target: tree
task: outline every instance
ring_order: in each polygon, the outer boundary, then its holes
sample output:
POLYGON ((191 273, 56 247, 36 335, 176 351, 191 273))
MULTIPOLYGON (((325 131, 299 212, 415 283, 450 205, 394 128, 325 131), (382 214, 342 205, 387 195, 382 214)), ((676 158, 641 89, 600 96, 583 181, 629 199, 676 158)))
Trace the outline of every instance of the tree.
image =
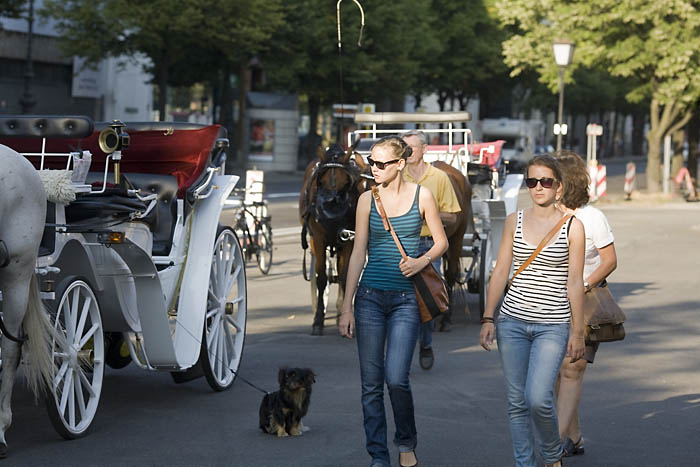
MULTIPOLYGON (((26 0, 0 0, 0 16, 12 18, 16 18, 20 17, 23 12, 26 5, 26 0)), ((2 29, 2 24, 0 24, 0 29, 2 29)))
POLYGON ((418 83, 425 83, 423 90, 419 88, 415 91, 426 93, 437 92, 440 110, 445 110, 447 100, 457 99, 460 109, 466 109, 469 100, 477 95, 488 100, 488 93, 496 94, 503 91, 505 80, 508 70, 502 59, 501 43, 505 38, 505 34, 498 26, 485 0, 469 0, 465 2, 456 2, 452 0, 433 0, 431 9, 436 15, 431 29, 439 32, 439 39, 441 46, 441 53, 429 55, 419 69, 425 76, 418 83))
POLYGON ((321 106, 341 101, 339 71, 342 66, 343 86, 343 100, 347 102, 399 100, 407 94, 415 83, 421 60, 439 47, 435 31, 431 30, 429 20, 432 16, 429 3, 419 0, 398 0, 390 2, 379 0, 366 0, 362 2, 366 15, 366 23, 361 47, 356 46, 360 27, 360 13, 351 1, 341 4, 342 34, 342 58, 338 52, 335 2, 320 0, 300 0, 284 4, 285 22, 272 39, 274 46, 262 55, 269 88, 297 92, 307 96, 311 123, 310 133, 315 133, 318 112, 321 106))
POLYGON ((158 88, 160 120, 165 119, 165 107, 167 100, 167 86, 174 81, 181 84, 189 80, 207 80, 214 70, 229 70, 242 61, 243 57, 255 52, 259 44, 265 41, 282 20, 279 10, 280 0, 192 0, 186 1, 169 0, 46 0, 43 14, 56 20, 65 54, 85 57, 88 64, 94 65, 107 57, 134 56, 140 54, 149 58, 151 62, 144 68, 153 75, 158 88))
POLYGON ((551 46, 555 38, 567 38, 576 42, 576 58, 566 72, 566 81, 571 82, 576 68, 601 66, 614 76, 633 80, 633 85, 626 95, 628 101, 635 103, 647 101, 649 105, 650 129, 647 135, 648 146, 647 183, 648 191, 655 192, 660 188, 660 159, 662 138, 684 126, 692 115, 690 109, 700 96, 700 3, 696 0, 663 0, 652 2, 645 0, 600 0, 596 2, 553 0, 497 0, 498 12, 502 23, 518 31, 504 43, 504 54, 515 75, 528 68, 534 68, 539 73, 541 81, 555 92, 558 83, 557 68, 552 56, 551 46))

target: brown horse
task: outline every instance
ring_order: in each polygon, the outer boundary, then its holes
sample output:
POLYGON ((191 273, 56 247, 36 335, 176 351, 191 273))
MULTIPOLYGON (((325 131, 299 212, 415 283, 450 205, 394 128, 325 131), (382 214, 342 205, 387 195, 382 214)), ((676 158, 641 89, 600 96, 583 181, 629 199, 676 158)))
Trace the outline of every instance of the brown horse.
MULTIPOLYGON (((454 289, 460 274, 460 259, 462 255, 462 246, 465 233, 474 231, 473 215, 471 206, 472 188, 467 178, 456 168, 441 161, 436 161, 431 164, 446 173, 451 182, 460 205, 461 210, 457 216, 457 220, 453 226, 446 231, 448 242, 448 249, 443 258, 445 262, 444 273, 451 305, 454 289)), ((443 331, 451 320, 452 306, 443 316, 439 329, 443 331)))
POLYGON ((312 289, 312 308, 314 315, 311 335, 322 335, 326 308, 324 294, 331 281, 338 281, 339 291, 336 304, 337 312, 341 310, 344 294, 349 259, 353 248, 353 242, 346 231, 354 231, 356 206, 360 193, 360 169, 350 158, 352 151, 345 152, 341 146, 334 144, 307 166, 299 202, 299 211, 302 228, 301 240, 304 251, 308 248, 306 237, 308 232, 313 256, 313 274, 310 278, 312 289), (336 258, 335 268, 338 277, 329 277, 327 265, 327 253, 336 258))
MULTIPOLYGON (((460 205, 461 210, 457 215, 457 221, 446 232, 448 243, 448 249, 442 258, 445 262, 444 275, 451 304, 455 286, 457 285, 460 274, 460 259, 462 255, 462 246, 465 233, 474 231, 473 215, 471 206, 472 188, 467 178, 456 168, 442 161, 435 161, 431 165, 445 172, 450 180, 460 205)), ((365 185, 360 191, 368 189, 373 183, 369 167, 360 155, 356 153, 356 162, 362 171, 362 177, 371 181, 360 182, 365 185)), ((451 321, 452 308, 443 314, 439 329, 444 330, 451 321)))

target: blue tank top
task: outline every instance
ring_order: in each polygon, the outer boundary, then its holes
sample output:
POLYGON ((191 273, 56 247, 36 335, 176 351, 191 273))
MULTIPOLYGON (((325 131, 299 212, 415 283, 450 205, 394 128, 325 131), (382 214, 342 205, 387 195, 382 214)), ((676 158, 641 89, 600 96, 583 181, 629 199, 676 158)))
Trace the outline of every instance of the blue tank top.
MULTIPOLYGON (((400 291, 414 291, 413 282, 401 273, 399 266, 401 255, 390 232, 385 230, 381 217, 376 207, 374 198, 372 196, 369 223, 368 260, 360 282, 361 286, 383 290, 400 291)), ((418 199, 420 186, 418 186, 410 210, 404 214, 394 217, 389 217, 391 224, 408 256, 415 257, 418 247, 423 220, 419 208, 418 199)))

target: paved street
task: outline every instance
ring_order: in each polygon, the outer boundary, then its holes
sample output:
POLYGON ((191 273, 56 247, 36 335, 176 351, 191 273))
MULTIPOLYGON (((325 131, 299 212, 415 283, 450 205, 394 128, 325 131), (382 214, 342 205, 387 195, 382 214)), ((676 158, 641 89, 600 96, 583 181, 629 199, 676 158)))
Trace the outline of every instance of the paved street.
MULTIPOLYGON (((107 369, 100 407, 91 431, 82 439, 66 443, 53 431, 43 406, 36 407, 26 389, 18 384, 13 403, 14 423, 7 436, 11 451, 6 465, 162 465, 310 466, 365 466, 370 462, 364 448, 356 343, 340 338, 331 318, 325 336, 312 338, 309 286, 301 276, 301 251, 296 230, 296 201, 282 199, 272 203, 271 212, 276 235, 272 271, 264 277, 252 266, 248 266, 248 331, 240 375, 269 390, 275 390, 277 368, 284 365, 312 367, 318 375, 306 424, 312 429, 299 438, 277 439, 258 430, 258 408, 262 395, 238 379, 230 391, 214 394, 203 380, 175 386, 169 374, 144 372, 131 365, 122 370, 107 369)), ((565 461, 567 466, 631 466, 698 465, 694 448, 700 428, 700 335, 698 274, 700 234, 700 205, 680 202, 663 204, 634 202, 601 203, 614 229, 620 267, 611 278, 611 290, 627 314, 625 341, 603 345, 586 375, 582 408, 586 455, 565 461)), ((417 453, 422 466, 512 466, 505 398, 497 352, 486 353, 478 345, 478 314, 475 295, 469 295, 458 307, 458 322, 449 333, 435 334, 436 365, 426 373, 414 362, 412 377, 419 437, 417 453)))

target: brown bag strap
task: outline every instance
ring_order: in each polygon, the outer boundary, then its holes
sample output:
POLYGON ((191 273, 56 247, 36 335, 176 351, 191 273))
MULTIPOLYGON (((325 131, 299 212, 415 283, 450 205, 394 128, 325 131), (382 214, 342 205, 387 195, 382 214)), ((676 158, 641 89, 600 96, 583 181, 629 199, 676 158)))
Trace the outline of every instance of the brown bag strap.
POLYGON ((387 216, 382 203, 377 187, 373 185, 372 191, 376 206, 382 218, 385 230, 390 232, 398 248, 401 255, 404 260, 407 258, 405 251, 400 242, 387 216))
POLYGON ((538 245, 535 250, 521 266, 516 271, 511 278, 510 283, 512 286, 512 282, 517 275, 523 271, 526 267, 530 265, 535 258, 541 251, 549 242, 558 231, 569 219, 574 216, 571 214, 567 214, 561 218, 559 222, 548 232, 538 245))

